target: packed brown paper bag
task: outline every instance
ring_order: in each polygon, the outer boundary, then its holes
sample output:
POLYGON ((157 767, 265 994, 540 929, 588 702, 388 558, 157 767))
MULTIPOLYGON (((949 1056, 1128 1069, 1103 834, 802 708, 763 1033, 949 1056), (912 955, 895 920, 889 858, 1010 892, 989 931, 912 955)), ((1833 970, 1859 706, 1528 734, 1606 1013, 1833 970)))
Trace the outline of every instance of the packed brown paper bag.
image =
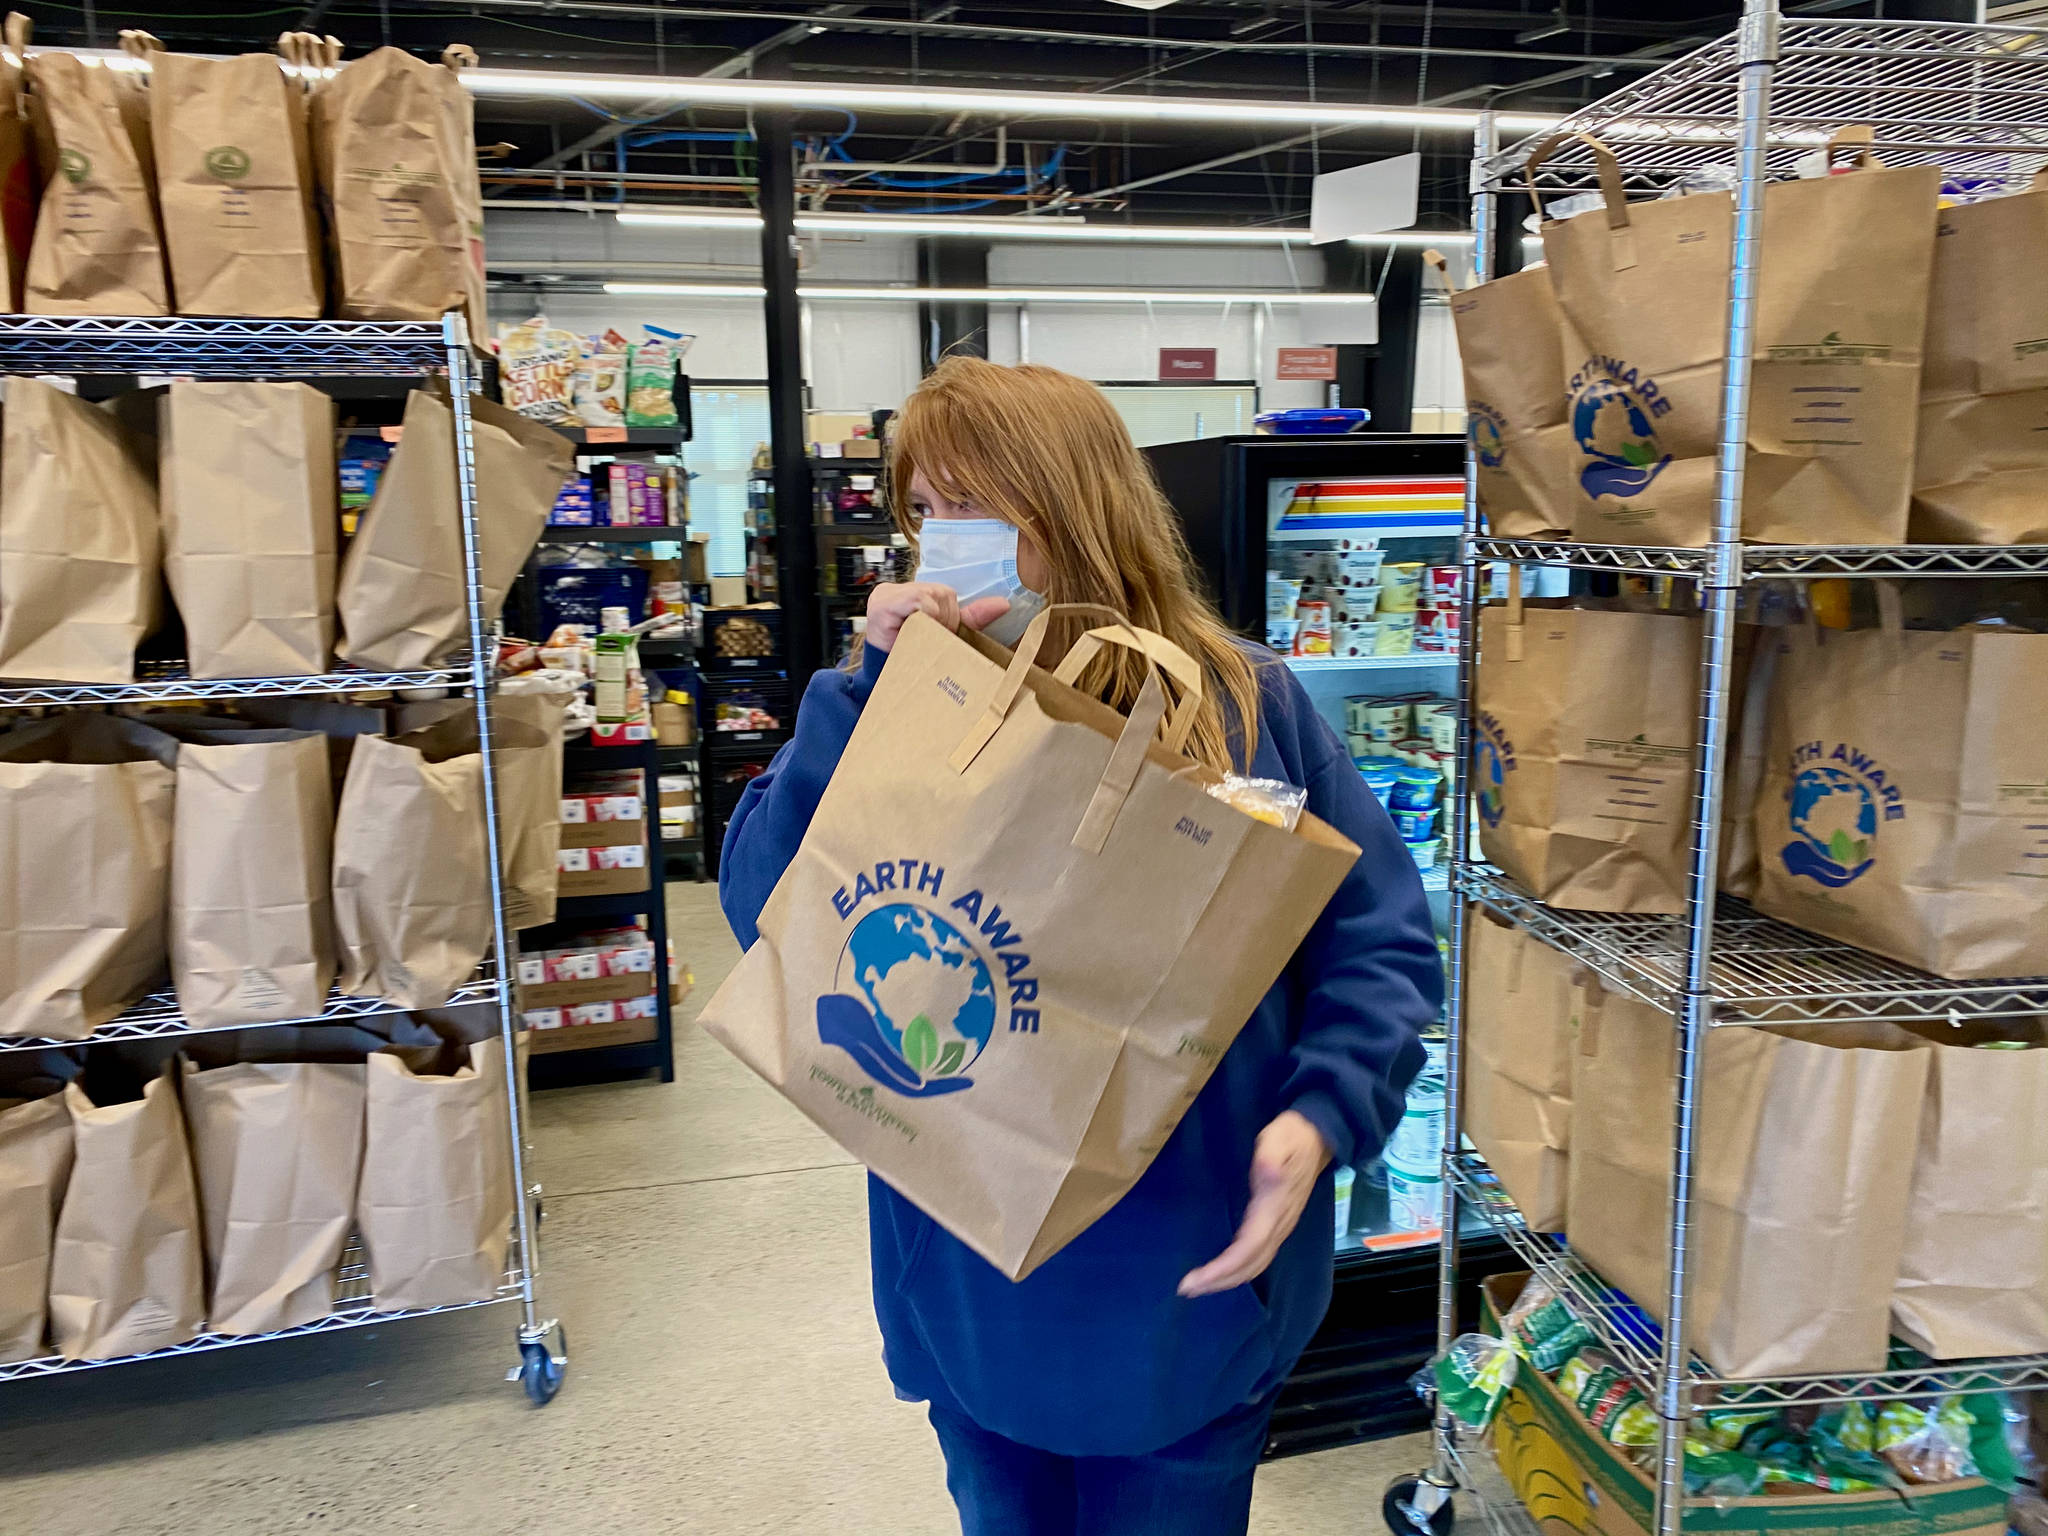
POLYGON ((443 1306, 486 1300, 504 1283, 514 1208, 503 1038, 492 1035, 468 1047, 450 1046, 437 1069, 416 1070, 397 1052, 369 1056, 365 1151, 357 1205, 357 1222, 369 1257, 371 1285, 379 1309, 443 1306))
POLYGON ((155 203, 145 83, 138 71, 93 65, 71 54, 46 52, 29 55, 25 63, 29 110, 45 185, 26 272, 25 309, 38 314, 159 315, 173 312, 155 203))
MULTIPOLYGON (((338 602, 348 658, 360 666, 400 669, 442 665, 465 649, 469 632, 459 503, 455 479, 452 414, 444 396, 417 390, 408 397, 402 434, 342 564, 338 602)), ((497 618, 507 590, 535 547, 561 488, 574 470, 573 448, 561 435, 481 397, 471 398, 484 620, 497 618)))
POLYGON ((493 926, 488 894, 481 758, 474 750, 447 754, 435 743, 363 737, 356 742, 334 822, 333 891, 341 964, 338 986, 348 994, 383 998, 407 1008, 438 1008, 475 970, 491 941, 493 926))
POLYGON ((2043 346, 2048 284, 2039 253, 2048 246, 2048 180, 2038 177, 2028 192, 1941 209, 1930 302, 1910 533, 1916 542, 1991 544, 2048 542, 2048 441, 2040 426, 2048 412, 2048 349, 2043 346))
POLYGON ((160 534, 153 464, 109 412, 38 380, 14 376, 6 381, 4 426, 0 426, 0 676, 89 683, 132 682, 136 644, 154 630, 161 616, 160 534))
POLYGON ((1467 923, 1465 1101, 1462 1126, 1534 1232, 1565 1229, 1572 1113, 1571 1078, 1581 994, 1575 961, 1475 906, 1467 923))
MULTIPOLYGON (((1477 498, 1489 533, 1498 538, 1556 538, 1570 525, 1575 496, 1576 453, 1567 418, 1563 322, 1546 268, 1537 267, 1449 293, 1469 417, 1468 433, 1477 468, 1477 498)), ((1446 259, 1434 251, 1426 253, 1449 287, 1446 259)))
POLYGON ((2048 882, 2042 879, 2040 824, 2048 807, 2048 720, 2040 709, 2042 679, 2048 676, 2048 637, 2001 629, 1828 631, 1802 627, 1778 631, 1764 770, 1754 817, 1760 874, 1753 904, 1785 921, 1957 980, 2048 973, 2048 882))
MULTIPOLYGON (((1706 1031, 1700 1063, 1688 1344, 1719 1372, 1739 1378, 1879 1370, 1886 1360, 1891 1299, 1904 1245, 1916 1129, 1929 1066, 1927 1050, 1848 1048, 1768 1030, 1728 1027, 1706 1031)), ((1677 1029, 1670 1015, 1594 985, 1587 987, 1574 1069, 1567 1239, 1576 1255, 1661 1320, 1667 1299, 1677 1029)))
POLYGON ((346 319, 437 320, 448 310, 463 309, 472 338, 489 335, 484 296, 483 223, 470 92, 459 82, 459 69, 475 63, 475 53, 458 46, 445 51, 441 65, 428 64, 395 47, 384 47, 345 65, 312 95, 312 122, 320 191, 331 233, 334 283, 339 316, 346 319))
POLYGON ((903 629, 803 840, 759 918, 759 937, 704 1012, 705 1028, 878 1175, 1007 1276, 1021 1279, 1105 1213, 1139 1179, 1358 856, 1356 846, 1308 814, 1291 832, 1253 819, 1204 792, 1204 771, 1179 752, 1202 688, 1200 668, 1162 636, 1137 633, 1183 689, 1162 745, 1153 740, 1166 708, 1156 673, 1128 719, 1070 685, 1103 643, 1133 643, 1125 628, 1093 630, 1051 675, 1031 665, 1057 607, 1033 620, 1015 654, 917 615, 903 629))
POLYGON ((1563 908, 1672 915, 1685 910, 1701 629, 1698 616, 1574 607, 1544 600, 1488 607, 1482 612, 1476 689, 1473 778, 1483 855, 1540 900, 1563 908))
POLYGON ((30 28, 28 17, 10 12, 3 23, 7 52, 0 52, 0 273, 5 275, 0 297, 9 312, 22 312, 26 277, 41 187, 36 168, 34 138, 30 127, 22 61, 26 58, 30 28))
POLYGON ((329 670, 335 642, 339 517, 334 404, 330 397, 303 384, 238 382, 174 382, 161 405, 160 480, 165 573, 186 628, 188 665, 197 679, 319 674, 329 670))
POLYGON ((264 53, 213 59, 165 52, 154 55, 149 99, 163 232, 180 313, 191 315, 317 317, 322 313, 323 287, 303 89, 286 77, 276 57, 264 53))
POLYGON ((74 1157, 71 1114, 61 1093, 0 1111, 0 1363, 38 1358, 44 1353, 51 1256, 55 1227, 74 1157))
POLYGON ((112 716, 76 713, 31 723, 0 735, 0 865, 13 873, 0 884, 0 1035, 83 1038, 144 995, 164 971, 176 743, 162 733, 112 716))
MULTIPOLYGON (((1862 146, 1859 170, 1765 187, 1741 537, 1754 542, 1890 544, 1905 540, 1940 172, 1934 165, 1882 170, 1870 160, 1869 130, 1844 129, 1831 145, 1862 146)), ((1629 203, 1612 155, 1596 148, 1607 206, 1543 227, 1544 250, 1557 300, 1580 351, 1565 358, 1577 486, 1573 537, 1605 543, 1698 546, 1711 540, 1733 226, 1733 198, 1717 192, 1629 203)))
POLYGON ((75 1132, 75 1161, 57 1225, 50 1274, 50 1329, 57 1351, 69 1359, 105 1359, 164 1348, 187 1341, 203 1330, 206 1317, 204 1271, 197 1193, 175 1078, 169 1067, 133 1101, 96 1107, 76 1082, 64 1089, 75 1132))
POLYGON ((365 1067, 322 1063, 237 1064, 201 1072, 188 1062, 182 1084, 205 1229, 206 1258, 211 1279, 208 1331, 236 1335, 266 1332, 316 1321, 332 1311, 337 1267, 352 1226, 364 1137, 365 1067))

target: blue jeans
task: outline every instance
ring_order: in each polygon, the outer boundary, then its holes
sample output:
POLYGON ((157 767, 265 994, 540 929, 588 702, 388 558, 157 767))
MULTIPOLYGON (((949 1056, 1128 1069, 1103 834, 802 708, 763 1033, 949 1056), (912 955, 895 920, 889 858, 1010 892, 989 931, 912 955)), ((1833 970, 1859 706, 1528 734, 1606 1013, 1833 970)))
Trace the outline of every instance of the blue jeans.
POLYGON ((989 1432, 964 1417, 933 1406, 929 1413, 946 1460, 948 1487, 961 1515, 963 1536, 1245 1536, 1254 1478, 1278 1392, 1242 1406, 1182 1440, 1148 1455, 1132 1457, 1068 1457, 1034 1449, 989 1432))

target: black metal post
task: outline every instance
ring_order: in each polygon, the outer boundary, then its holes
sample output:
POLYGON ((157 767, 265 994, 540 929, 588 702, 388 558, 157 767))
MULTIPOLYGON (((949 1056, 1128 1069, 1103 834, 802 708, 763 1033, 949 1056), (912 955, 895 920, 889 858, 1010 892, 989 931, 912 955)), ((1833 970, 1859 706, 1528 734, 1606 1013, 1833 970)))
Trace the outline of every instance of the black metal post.
POLYGON ((818 586, 811 470, 807 459, 800 303, 797 291, 797 240, 794 224, 796 198, 791 116, 785 111, 757 111, 754 122, 759 178, 766 352, 778 563, 778 595, 782 610, 786 664, 796 690, 824 662, 816 597, 818 586))
MULTIPOLYGON (((978 302, 946 301, 919 305, 921 370, 929 373, 948 352, 956 349, 978 357, 987 357, 988 305, 978 302)), ((918 243, 918 271, 921 288, 985 289, 988 279, 988 245, 964 240, 927 238, 918 243)))

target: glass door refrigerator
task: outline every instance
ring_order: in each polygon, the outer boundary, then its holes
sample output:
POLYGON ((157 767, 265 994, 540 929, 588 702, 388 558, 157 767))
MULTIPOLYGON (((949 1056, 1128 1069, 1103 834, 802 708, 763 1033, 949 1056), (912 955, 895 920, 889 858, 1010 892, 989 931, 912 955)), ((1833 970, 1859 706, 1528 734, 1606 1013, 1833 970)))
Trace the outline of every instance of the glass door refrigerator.
MULTIPOLYGON (((1146 448, 1211 593, 1231 627, 1280 651, 1376 793, 1388 805, 1419 868, 1443 944, 1449 914, 1443 804, 1456 781, 1454 696, 1457 683, 1457 562, 1464 493, 1464 440, 1438 435, 1230 436, 1146 448)), ((1435 1351, 1444 1093, 1442 1041, 1428 1038, 1429 1065, 1410 1091, 1407 1112, 1385 1154, 1367 1165, 1337 1170, 1336 1279, 1331 1309, 1281 1397, 1267 1454, 1283 1455, 1425 1428, 1428 1414, 1408 1382, 1435 1351)), ((1477 1229, 1460 1235, 1461 1285, 1473 1317, 1479 1277, 1514 1265, 1503 1243, 1477 1229)))

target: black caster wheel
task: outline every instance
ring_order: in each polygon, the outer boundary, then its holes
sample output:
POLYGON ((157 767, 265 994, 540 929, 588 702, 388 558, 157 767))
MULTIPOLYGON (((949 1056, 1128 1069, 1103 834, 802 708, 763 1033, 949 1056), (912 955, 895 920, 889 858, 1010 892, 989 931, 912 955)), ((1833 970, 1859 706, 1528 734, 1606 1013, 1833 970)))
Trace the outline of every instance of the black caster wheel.
POLYGON ((1454 1504, 1447 1492, 1442 1503, 1425 1518, 1416 1507, 1414 1501, 1423 1484, 1417 1476, 1405 1476, 1395 1480, 1385 1491, 1382 1504, 1383 1517, 1392 1536, 1449 1536, 1455 1522, 1454 1504))
POLYGON ((566 1334, 563 1334, 563 1354, 558 1357, 550 1353, 544 1342, 527 1342, 520 1345, 522 1361, 518 1376, 526 1393, 534 1406, 544 1406, 553 1400, 559 1390, 566 1366, 566 1334))

